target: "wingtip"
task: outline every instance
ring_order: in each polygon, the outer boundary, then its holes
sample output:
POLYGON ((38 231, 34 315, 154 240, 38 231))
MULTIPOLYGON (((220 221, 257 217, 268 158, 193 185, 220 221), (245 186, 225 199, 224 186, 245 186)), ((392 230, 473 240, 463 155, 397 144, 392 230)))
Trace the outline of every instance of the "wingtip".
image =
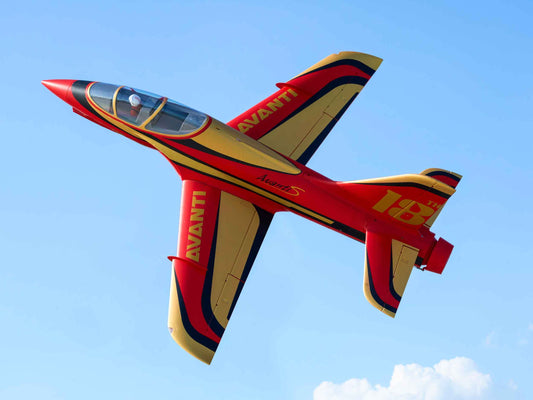
POLYGON ((455 189, 459 183, 462 178, 460 174, 446 170, 437 168, 431 168, 427 169, 420 173, 421 175, 425 175, 437 180, 455 189))

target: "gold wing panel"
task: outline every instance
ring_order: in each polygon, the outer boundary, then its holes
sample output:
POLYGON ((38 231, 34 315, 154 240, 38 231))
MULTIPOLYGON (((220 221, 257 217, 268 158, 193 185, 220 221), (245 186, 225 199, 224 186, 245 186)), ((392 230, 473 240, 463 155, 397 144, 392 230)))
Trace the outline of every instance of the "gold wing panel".
POLYGON ((251 203, 198 181, 185 180, 183 184, 180 229, 178 244, 178 255, 172 258, 173 270, 170 299, 168 326, 174 340, 190 353, 206 363, 210 363, 225 330, 271 220, 272 215, 251 203))
POLYGON ((366 252, 365 256, 364 293, 368 301, 376 308, 382 312, 394 318, 403 295, 408 281, 420 250, 400 241, 374 232, 371 230, 366 232, 366 252))
POLYGON ((258 140, 284 155, 305 164, 311 157, 349 106, 361 91, 374 72, 379 66, 382 60, 370 55, 352 52, 343 52, 328 57, 286 83, 278 85, 281 89, 290 88, 301 98, 307 96, 307 100, 268 132, 262 136, 258 140))

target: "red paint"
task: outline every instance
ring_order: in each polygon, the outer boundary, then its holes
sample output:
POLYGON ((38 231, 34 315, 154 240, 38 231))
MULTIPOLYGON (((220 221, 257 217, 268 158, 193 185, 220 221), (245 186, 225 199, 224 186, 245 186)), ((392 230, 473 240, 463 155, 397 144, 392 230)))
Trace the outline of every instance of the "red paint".
MULTIPOLYGON (((395 309, 400 303, 392 291, 391 260, 391 241, 395 239, 418 249, 418 263, 427 264, 427 270, 441 274, 454 247, 443 239, 436 240, 434 234, 424 225, 445 203, 449 195, 432 189, 434 181, 429 181, 428 186, 421 185, 408 176, 400 177, 399 181, 345 182, 336 182, 287 157, 286 160, 302 172, 293 174, 270 170, 202 148, 192 140, 211 126, 211 119, 199 130, 189 135, 171 136, 145 131, 108 113, 109 121, 99 119, 94 109, 87 109, 74 99, 71 91, 74 80, 50 80, 41 82, 56 95, 71 105, 77 113, 92 121, 150 147, 149 143, 134 137, 119 127, 122 123, 139 132, 140 138, 145 132, 166 146, 201 164, 218 170, 224 177, 211 176, 206 172, 193 170, 196 164, 178 165, 183 159, 169 160, 183 180, 177 257, 170 257, 189 322, 196 331, 218 343, 221 338, 210 328, 209 311, 203 309, 202 302, 211 301, 207 277, 213 267, 210 256, 216 243, 216 225, 222 191, 235 195, 271 213, 291 211, 315 222, 361 241, 366 240, 369 272, 372 280, 374 293, 379 299, 395 309)), ((229 122, 227 127, 221 126, 221 133, 232 128, 238 130, 240 124, 245 124, 246 132, 240 136, 231 131, 237 142, 243 142, 244 134, 255 139, 260 138, 297 110, 313 96, 338 79, 354 78, 356 82, 365 82, 370 76, 352 65, 338 65, 305 74, 279 85, 280 90, 229 122)), ((445 174, 435 174, 436 179, 454 188, 458 182, 445 174)), ((90 107, 97 107, 85 94, 90 107)))

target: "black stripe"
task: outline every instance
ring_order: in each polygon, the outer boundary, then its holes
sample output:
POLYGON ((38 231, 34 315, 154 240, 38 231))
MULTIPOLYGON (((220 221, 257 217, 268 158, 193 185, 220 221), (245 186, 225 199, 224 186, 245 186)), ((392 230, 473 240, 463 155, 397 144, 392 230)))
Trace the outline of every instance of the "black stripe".
MULTIPOLYGON (((97 117, 103 120, 101 116, 93 111, 90 105, 85 98, 85 88, 92 82, 88 81, 77 81, 72 85, 77 84, 77 89, 74 91, 76 99, 97 117)), ((240 185, 202 172, 168 158, 173 165, 185 167, 203 175, 212 177, 227 183, 233 186, 239 187, 248 191, 250 190, 240 185)), ((347 233, 350 236, 364 242, 364 234, 340 223, 338 225, 342 227, 342 231, 347 233), (362 240, 360 238, 362 234, 362 240)), ((174 151, 179 151, 178 149, 168 144, 159 138, 146 132, 141 131, 134 129, 143 135, 174 151)), ((207 164, 204 162, 190 155, 181 153, 191 159, 211 168, 228 175, 240 181, 241 179, 223 170, 207 164)), ((297 210, 293 207, 290 207, 284 206, 292 210, 298 214, 303 215, 324 224, 324 222, 312 217, 297 210)), ((328 219, 331 219, 315 211, 299 206, 309 211, 328 219)), ((247 182, 250 185, 259 189, 267 191, 265 189, 251 183, 247 182)), ((289 200, 282 198, 285 200, 292 204, 296 204, 289 200)), ((260 196, 263 196, 255 192, 252 192, 260 196)), ((269 199, 270 200, 280 204, 279 202, 269 199)), ((279 196, 274 195, 274 196, 283 198, 279 196)))
POLYGON ((297 77, 304 76, 319 71, 344 65, 354 66, 355 67, 366 74, 372 76, 375 72, 375 70, 360 61, 351 59, 342 59, 344 60, 339 60, 318 68, 308 72, 297 77))
MULTIPOLYGON (((317 92, 299 107, 277 124, 268 132, 260 138, 258 140, 260 141, 271 132, 307 108, 337 87, 347 84, 356 84, 364 86, 369 81, 365 77, 346 76, 344 77, 338 78, 330 82, 317 92)), ((347 103, 331 121, 312 143, 297 160, 305 165, 324 140, 343 114, 351 104, 359 92, 358 91, 347 103)))
MULTIPOLYGON (((218 235, 218 230, 220 207, 219 202, 219 212, 217 215, 217 220, 215 226, 215 233, 212 242, 206 276, 204 286, 202 292, 202 309, 205 319, 212 330, 221 338, 225 330, 219 322, 213 312, 211 301, 212 286, 218 235)), ((240 281, 228 313, 227 319, 229 320, 252 266, 266 233, 272 219, 274 215, 256 206, 255 207, 260 219, 259 227, 257 231, 250 251, 241 276, 240 281)))
POLYGON ((393 272, 393 268, 392 249, 392 244, 390 245, 391 249, 390 269, 389 284, 389 289, 393 297, 399 302, 401 301, 401 297, 395 290, 393 280, 394 276, 393 272))
POLYGON ((438 171, 433 171, 426 174, 428 176, 432 177, 439 176, 443 176, 451 179, 458 183, 461 179, 461 178, 455 175, 445 171, 440 170, 438 171))
POLYGON ((348 76, 344 77, 338 78, 330 82, 325 86, 317 92, 304 103, 281 121, 262 137, 265 137, 269 133, 293 117, 305 109, 335 88, 342 85, 347 84, 356 84, 364 86, 368 81, 368 79, 361 77, 348 76))
POLYGON ((215 352, 218 346, 218 343, 207 337, 203 335, 194 328, 191 323, 188 317, 185 306, 182 293, 181 292, 175 269, 173 267, 174 278, 176 283, 177 291, 178 298, 182 323, 187 334, 194 340, 198 343, 211 350, 215 352))
MULTIPOLYGON (((336 221, 329 225, 321 220, 320 220, 293 207, 282 205, 296 214, 312 220, 322 225, 328 226, 354 239, 364 243, 366 235, 362 232, 355 229, 349 226, 336 221)), ((263 196, 239 185, 221 178, 210 175, 186 165, 176 162, 175 160, 169 159, 169 160, 174 167, 178 169, 181 167, 191 170, 201 175, 207 176, 240 188, 251 192, 259 196, 263 196)), ((319 214, 312 210, 309 210, 302 206, 299 206, 313 213, 319 214)), ((279 204, 275 200, 267 199, 279 204)), ((324 218, 330 218, 324 216, 324 218)))
MULTIPOLYGON (((137 141, 141 144, 145 145, 146 147, 153 148, 153 146, 141 139, 134 136, 119 128, 115 125, 101 116, 98 112, 96 112, 86 98, 86 89, 89 84, 94 83, 91 81, 84 81, 80 80, 74 82, 72 86, 72 93, 75 99, 91 114, 99 120, 107 124, 114 126, 117 131, 122 135, 132 140, 137 141)), ((141 134, 145 134, 144 132, 137 129, 133 129, 141 134)), ((106 126, 105 125, 106 129, 111 129, 106 126)), ((112 115, 111 112, 107 114, 112 115)))
MULTIPOLYGON (((342 232, 355 239, 364 242, 365 240, 365 234, 339 222, 334 222, 331 227, 342 232)), ((92 108, 85 98, 85 87, 92 82, 88 81, 77 81, 78 85, 78 90, 76 90, 76 99, 92 112, 92 108)), ((183 167, 193 170, 198 173, 227 183, 233 186, 237 186, 250 192, 250 190, 240 185, 221 178, 210 175, 195 169, 187 165, 179 163, 172 159, 168 158, 174 166, 183 167)), ((135 130, 149 138, 174 151, 179 151, 177 148, 173 147, 157 137, 148 133, 134 129, 135 130)), ((190 155, 181 153, 191 159, 211 168, 228 175, 240 181, 241 179, 227 172, 206 163, 190 155)), ((300 215, 303 215, 307 218, 313 219, 319 223, 324 224, 324 222, 307 214, 305 214, 293 207, 282 205, 300 215)), ((306 210, 319 215, 325 218, 331 219, 317 212, 298 205, 306 210)), ((246 182, 250 185, 262 190, 266 190, 249 182, 246 182)), ((101 119, 102 119, 100 115, 93 112, 94 115, 101 119)), ((273 199, 268 199, 278 204, 281 204, 273 199)), ((296 204, 289 200, 282 198, 292 204, 296 204)), ((260 193, 252 192, 258 195, 262 196, 260 193)), ((184 141, 181 139, 180 144, 184 141)))
POLYGON ((414 182, 357 182, 357 184, 366 185, 385 186, 408 187, 413 187, 418 188, 437 195, 446 199, 447 199, 452 195, 449 195, 436 189, 414 182))
POLYGON ((333 229, 345 234, 359 241, 364 243, 366 239, 366 234, 363 232, 357 230, 347 225, 345 225, 339 222, 335 221, 334 223, 330 225, 333 229))
POLYGON ((183 139, 176 143, 178 143, 195 150, 199 151, 227 160, 239 163, 245 165, 259 168, 270 171, 292 175, 296 175, 298 174, 293 174, 275 169, 268 168, 255 164, 244 162, 243 160, 234 158, 222 153, 220 153, 202 145, 191 139, 183 139))
POLYGON ((316 138, 311 144, 297 160, 299 162, 305 165, 310 159, 320 146, 341 117, 356 98, 360 92, 357 92, 346 104, 339 112, 330 122, 325 128, 316 138))
POLYGON ((74 98, 90 112, 94 115, 101 119, 102 119, 100 115, 95 112, 90 104, 87 100, 85 95, 87 86, 93 82, 89 81, 78 80, 73 83, 71 89, 74 98))
POLYGON ((258 214, 260 220, 258 229, 255 235, 255 237, 246 261, 242 275, 234 297, 227 316, 228 320, 229 320, 246 281, 250 272, 259 250, 262 243, 272 220, 273 215, 259 207, 254 206, 258 214))
MULTIPOLYGON (((167 158, 174 166, 181 166, 194 171, 205 176, 212 177, 213 178, 253 193, 259 196, 264 197, 273 202, 291 210, 301 215, 308 215, 301 212, 290 206, 283 205, 279 201, 273 200, 249 189, 237 183, 234 183, 219 177, 216 177, 195 169, 187 165, 178 163, 174 160, 167 158)), ((147 136, 158 142, 166 147, 183 155, 201 164, 230 176, 242 182, 242 179, 212 165, 207 164, 201 160, 194 157, 188 154, 182 153, 176 147, 171 147, 167 144, 159 139, 150 135, 144 134, 147 136)), ((256 188, 267 192, 288 202, 299 206, 304 209, 328 219, 332 219, 313 210, 308 209, 287 199, 272 193, 265 189, 247 181, 246 183, 256 188)), ((325 223, 317 219, 316 220, 323 224, 325 223)))
POLYGON ((204 284, 202 291, 201 302, 203 315, 209 326, 217 336, 222 337, 225 330, 223 326, 219 323, 214 314, 211 303, 211 297, 214 268, 216 252, 216 247, 218 235, 218 229, 220 206, 220 201, 219 203, 219 208, 215 225, 214 235, 212 240, 211 247, 204 284))
POLYGON ((379 296, 376 291, 373 283, 368 254, 368 251, 367 253, 367 260, 366 267, 369 281, 369 285, 372 297, 379 305, 388 310, 396 314, 397 310, 398 309, 384 302, 379 296))

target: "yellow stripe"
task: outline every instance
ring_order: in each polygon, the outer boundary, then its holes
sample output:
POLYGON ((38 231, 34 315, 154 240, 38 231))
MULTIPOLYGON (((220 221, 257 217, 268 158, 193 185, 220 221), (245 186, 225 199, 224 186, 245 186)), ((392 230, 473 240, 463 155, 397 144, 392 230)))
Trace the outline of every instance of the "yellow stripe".
POLYGON ((133 129, 127 125, 113 118, 95 106, 89 95, 87 97, 90 103, 98 114, 102 116, 105 120, 131 135, 149 143, 170 159, 176 162, 208 175, 227 181, 253 192, 284 206, 296 210, 305 215, 307 215, 324 223, 330 225, 334 223, 334 221, 321 215, 307 209, 276 195, 255 186, 247 182, 229 175, 210 166, 205 165, 166 146, 157 141, 150 138, 133 129))
POLYGON ((123 85, 116 90, 113 96, 112 102, 113 110, 113 115, 117 116, 116 103, 117 98, 119 90, 123 88, 125 86, 123 85))
POLYGON ((171 336, 182 348, 195 357, 207 364, 210 364, 214 355, 214 352, 194 340, 187 332, 183 325, 177 290, 176 276, 175 275, 174 268, 172 268, 171 279, 171 283, 169 303, 168 326, 171 336))
POLYGON ((322 221, 323 223, 331 225, 334 221, 320 215, 304 208, 295 203, 289 201, 285 199, 255 186, 247 182, 229 175, 210 166, 208 166, 165 146, 151 138, 143 137, 144 140, 148 142, 170 159, 178 163, 211 176, 230 182, 248 190, 256 193, 286 207, 294 209, 301 213, 322 221))
POLYGON ((140 124, 140 128, 145 129, 145 126, 155 118, 155 117, 167 102, 168 100, 169 99, 165 97, 163 101, 160 105, 145 122, 141 125, 140 124))
POLYGON ((391 184, 404 183, 416 183, 426 187, 435 189, 440 191, 450 196, 457 191, 450 186, 443 183, 435 179, 425 175, 413 174, 406 174, 402 175, 394 176, 354 181, 346 182, 348 183, 367 184, 371 184, 375 183, 384 184, 393 183, 391 184))
POLYGON ((366 65, 375 71, 380 65, 383 60, 378 57, 363 53, 355 52, 344 51, 337 54, 333 54, 320 61, 296 76, 293 79, 297 77, 313 71, 321 67, 323 67, 337 61, 350 59, 354 60, 359 61, 366 65))

